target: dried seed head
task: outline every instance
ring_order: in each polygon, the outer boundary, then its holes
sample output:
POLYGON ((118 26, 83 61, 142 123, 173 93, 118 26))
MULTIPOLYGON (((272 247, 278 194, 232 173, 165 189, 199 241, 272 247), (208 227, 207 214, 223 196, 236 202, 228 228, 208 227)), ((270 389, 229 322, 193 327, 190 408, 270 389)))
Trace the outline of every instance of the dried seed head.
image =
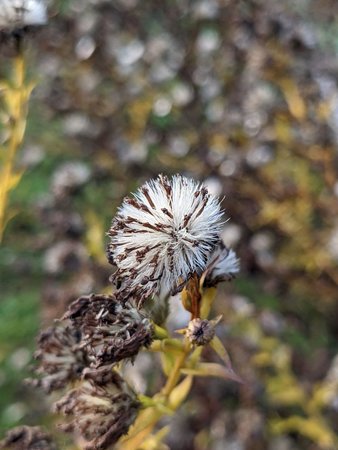
POLYGON ((211 255, 208 262, 207 267, 205 271, 205 277, 204 286, 209 287, 214 286, 220 282, 225 281, 229 281, 233 279, 240 269, 240 263, 237 257, 235 252, 231 249, 226 247, 223 242, 219 242, 219 244, 211 255))
POLYGON ((194 345, 198 346, 202 346, 208 344, 212 340, 215 335, 215 322, 204 319, 197 318, 190 321, 188 326, 186 330, 186 335, 190 342, 194 345))
POLYGON ((125 199, 116 216, 108 233, 111 237, 111 243, 108 248, 108 256, 111 263, 118 267, 113 279, 120 288, 120 294, 126 297, 133 295, 142 301, 155 294, 160 294, 174 293, 180 291, 189 277, 196 272, 200 274, 205 269, 208 258, 218 242, 222 214, 219 202, 216 198, 209 194, 207 188, 190 179, 177 175, 170 179, 161 175, 157 179, 147 182, 130 198, 125 199))
POLYGON ((5 439, 0 442, 0 449, 7 450, 56 450, 56 446, 52 441, 51 437, 41 429, 37 427, 19 426, 7 432, 5 439))
POLYGON ((63 388, 69 383, 75 380, 80 379, 83 369, 88 366, 90 362, 86 352, 81 344, 81 332, 63 322, 58 326, 49 328, 40 334, 38 340, 38 349, 34 356, 39 360, 40 365, 36 372, 42 378, 31 381, 35 385, 42 388, 48 392, 63 388))
POLYGON ((82 339, 88 353, 93 358, 96 368, 106 364, 112 364, 128 358, 134 358, 143 346, 150 346, 153 336, 153 327, 151 322, 142 312, 128 303, 122 304, 114 296, 102 295, 91 295, 81 297, 71 304, 63 319, 72 320, 73 325, 81 331, 82 335, 82 339))
POLYGON ((0 30, 12 30, 21 29, 27 26, 37 26, 46 24, 47 20, 47 14, 45 2, 41 0, 0 0, 0 30))
POLYGON ((75 432, 80 434, 88 443, 84 448, 87 450, 94 450, 105 449, 117 442, 120 437, 127 433, 129 428, 135 420, 140 406, 138 401, 134 392, 120 376, 117 372, 108 369, 99 381, 95 376, 96 371, 89 371, 80 388, 71 391, 55 404, 56 411, 62 413, 67 416, 72 416, 73 420, 67 424, 62 426, 63 430, 67 432, 75 432))

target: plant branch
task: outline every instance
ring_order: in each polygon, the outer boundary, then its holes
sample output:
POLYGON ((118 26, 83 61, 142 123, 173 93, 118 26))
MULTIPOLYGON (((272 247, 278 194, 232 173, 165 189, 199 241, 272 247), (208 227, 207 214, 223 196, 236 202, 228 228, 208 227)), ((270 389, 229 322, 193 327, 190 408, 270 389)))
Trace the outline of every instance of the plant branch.
POLYGON ((4 91, 8 117, 8 126, 10 134, 3 168, 1 172, 0 191, 0 243, 2 239, 7 220, 7 215, 8 195, 11 189, 15 187, 20 178, 20 174, 15 174, 14 171, 15 156, 19 147, 22 142, 26 126, 27 111, 26 106, 30 94, 31 88, 25 85, 26 66, 23 54, 21 51, 14 61, 12 86, 7 86, 4 91))

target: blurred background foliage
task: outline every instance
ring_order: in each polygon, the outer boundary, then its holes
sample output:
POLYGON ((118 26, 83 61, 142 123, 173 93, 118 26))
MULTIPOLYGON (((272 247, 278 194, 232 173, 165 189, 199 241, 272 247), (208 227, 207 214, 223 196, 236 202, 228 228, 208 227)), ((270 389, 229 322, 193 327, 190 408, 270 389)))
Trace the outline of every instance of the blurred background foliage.
MULTIPOLYGON (((0 252, 1 277, 0 326, 0 425, 2 432, 18 423, 52 425, 45 398, 22 384, 30 371, 35 334, 63 312, 65 305, 81 294, 108 290, 111 270, 105 258, 105 233, 123 196, 157 173, 181 173, 206 182, 212 192, 222 197, 227 217, 231 219, 225 226, 223 239, 240 254, 242 270, 237 280, 220 291, 215 313, 225 315, 219 334, 231 354, 234 366, 246 383, 240 386, 211 379, 196 380, 191 398, 174 421, 166 443, 174 450, 317 450, 338 448, 338 306, 337 301, 338 263, 338 85, 338 3, 332 0, 290 2, 250 0, 147 1, 129 0, 62 0, 50 5, 50 24, 28 38, 26 55, 29 73, 37 85, 31 96, 25 142, 16 160, 17 169, 25 173, 10 196, 9 215, 15 215, 7 226, 0 252)), ((138 387, 142 389, 148 376, 153 387, 162 381, 153 372, 153 362, 141 355, 137 366, 128 370, 138 387)), ((9 41, 0 46, 0 76, 6 80, 13 60, 9 41)), ((59 435, 60 449, 68 446, 59 435)))

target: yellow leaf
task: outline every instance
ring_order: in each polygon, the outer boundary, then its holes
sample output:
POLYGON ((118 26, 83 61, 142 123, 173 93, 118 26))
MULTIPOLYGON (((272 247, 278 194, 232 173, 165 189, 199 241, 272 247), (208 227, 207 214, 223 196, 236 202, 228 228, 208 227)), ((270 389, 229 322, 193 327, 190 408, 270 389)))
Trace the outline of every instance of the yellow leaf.
POLYGON ((216 295, 216 288, 208 288, 203 293, 201 301, 200 316, 203 320, 208 318, 211 307, 216 295))
POLYGON ((233 370, 218 364, 214 363, 200 363, 194 368, 185 368, 181 370, 182 374, 197 376, 209 377, 209 376, 222 378, 228 380, 232 380, 243 384, 243 381, 233 370))
POLYGON ((171 408, 175 411, 184 401, 188 395, 190 391, 192 384, 193 377, 191 376, 187 376, 187 377, 183 379, 183 381, 173 389, 170 395, 168 400, 170 408, 171 408))
POLYGON ((0 211, 2 220, 0 222, 0 243, 1 243, 4 233, 8 223, 19 213, 19 210, 17 209, 11 208, 4 211, 1 208, 1 204, 0 207, 0 211))
POLYGON ((292 374, 283 372, 278 374, 278 376, 272 377, 267 380, 266 385, 267 393, 270 400, 271 401, 276 404, 293 406, 294 405, 298 405, 302 406, 306 403, 307 397, 306 393, 298 383, 298 382, 292 374))
POLYGON ((322 419, 318 417, 308 418, 297 416, 292 416, 285 419, 279 420, 274 420, 270 422, 271 431, 276 434, 282 434, 290 432, 296 432, 310 439, 319 445, 325 448, 337 448, 338 441, 336 436, 334 433, 322 419))
POLYGON ((225 363, 226 367, 232 369, 232 366, 230 358, 228 353, 223 344, 217 336, 215 336, 210 343, 210 345, 222 360, 225 363))
POLYGON ((161 356, 162 370, 167 377, 169 376, 173 368, 175 363, 175 359, 173 354, 166 352, 168 353, 163 353, 162 351, 161 356))
POLYGON ((193 351, 190 357, 190 367, 194 367, 195 365, 199 360, 200 359, 203 348, 203 346, 197 346, 193 351))
POLYGON ((9 181, 9 183, 7 187, 8 190, 12 190, 13 189, 17 186, 21 179, 24 173, 23 169, 22 171, 14 173, 11 174, 9 181))
POLYGON ((155 434, 150 436, 139 446, 137 450, 169 450, 169 449, 165 444, 161 442, 163 440, 170 430, 170 426, 166 426, 161 429, 155 434))
POLYGON ((177 339, 165 339, 161 340, 154 340, 150 348, 151 351, 157 351, 161 352, 176 354, 174 355, 180 354, 184 351, 184 347, 182 341, 181 341, 177 339))
POLYGON ((319 413, 323 407, 325 407, 330 401, 332 399, 336 396, 337 390, 337 383, 333 382, 324 382, 317 385, 313 388, 313 394, 305 410, 311 414, 319 413))
POLYGON ((9 89, 9 87, 8 83, 4 81, 0 81, 0 93, 1 95, 1 91, 7 91, 5 90, 9 89))
POLYGON ((297 85, 291 78, 287 78, 280 81, 281 88, 283 92, 284 96, 289 108, 290 113, 298 120, 303 120, 306 116, 306 107, 304 102, 301 96, 297 85))
POLYGON ((158 339, 165 339, 169 337, 167 330, 154 323, 153 324, 155 335, 155 337, 158 339))
POLYGON ((90 255, 98 262, 105 265, 106 259, 104 249, 105 247, 103 238, 105 234, 104 227, 103 223, 99 216, 93 211, 88 211, 85 216, 85 220, 87 225, 86 238, 86 243, 87 249, 90 255))
POLYGON ((141 445, 152 430, 154 426, 161 417, 161 413, 155 408, 148 408, 141 411, 138 416, 135 423, 130 429, 127 436, 121 439, 117 445, 116 448, 120 450, 134 450, 140 448, 139 446, 141 445))

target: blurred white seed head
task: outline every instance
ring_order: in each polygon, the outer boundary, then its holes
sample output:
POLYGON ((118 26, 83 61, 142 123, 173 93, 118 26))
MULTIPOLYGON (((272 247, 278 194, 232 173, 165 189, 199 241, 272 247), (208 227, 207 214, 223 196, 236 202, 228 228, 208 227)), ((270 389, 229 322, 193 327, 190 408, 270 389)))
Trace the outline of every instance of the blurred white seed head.
POLYGON ((46 5, 43 0, 0 0, 0 29, 12 29, 21 28, 27 26, 35 26, 47 24, 47 10, 46 5))
POLYGON ((177 175, 170 179, 165 176, 160 175, 157 179, 147 182, 130 198, 126 198, 121 206, 109 232, 111 243, 108 248, 108 255, 111 262, 118 267, 113 279, 121 287, 120 291, 127 296, 132 295, 139 296, 140 301, 156 293, 166 294, 178 292, 192 273, 196 272, 200 275, 204 270, 210 255, 219 241, 222 213, 218 199, 210 194, 206 187, 190 179, 177 175))

